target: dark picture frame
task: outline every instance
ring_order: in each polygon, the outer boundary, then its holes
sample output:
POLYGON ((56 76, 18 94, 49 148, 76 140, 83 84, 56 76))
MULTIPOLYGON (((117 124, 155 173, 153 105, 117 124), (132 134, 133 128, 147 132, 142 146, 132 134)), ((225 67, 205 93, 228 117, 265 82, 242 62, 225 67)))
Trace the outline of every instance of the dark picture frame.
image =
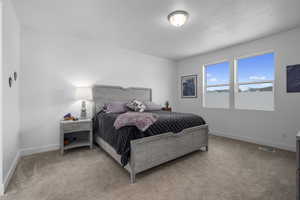
POLYGON ((181 98, 197 98, 197 75, 190 75, 186 76, 182 76, 181 79, 181 98))
POLYGON ((287 70, 286 68, 287 74, 287 93, 299 93, 300 91, 300 64, 296 64, 298 65, 293 65, 287 66, 287 70))

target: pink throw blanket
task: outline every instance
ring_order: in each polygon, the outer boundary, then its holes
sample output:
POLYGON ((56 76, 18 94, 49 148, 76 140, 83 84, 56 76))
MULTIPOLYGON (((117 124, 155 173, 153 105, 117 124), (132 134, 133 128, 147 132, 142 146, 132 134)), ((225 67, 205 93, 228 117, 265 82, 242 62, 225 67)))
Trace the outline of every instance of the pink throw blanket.
POLYGON ((127 113, 120 114, 117 118, 114 123, 114 127, 117 129, 119 129, 126 126, 135 126, 140 130, 144 132, 148 128, 157 121, 158 117, 158 115, 150 113, 130 112, 125 112, 127 113))

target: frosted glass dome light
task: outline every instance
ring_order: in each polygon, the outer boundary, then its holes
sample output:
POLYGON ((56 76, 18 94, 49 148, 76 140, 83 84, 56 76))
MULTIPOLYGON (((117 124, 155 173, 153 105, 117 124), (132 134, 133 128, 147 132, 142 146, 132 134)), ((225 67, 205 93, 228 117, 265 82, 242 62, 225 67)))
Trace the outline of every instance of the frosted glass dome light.
POLYGON ((182 11, 178 10, 173 12, 168 15, 168 19, 171 25, 172 24, 173 26, 180 27, 186 23, 189 15, 186 11, 182 11))

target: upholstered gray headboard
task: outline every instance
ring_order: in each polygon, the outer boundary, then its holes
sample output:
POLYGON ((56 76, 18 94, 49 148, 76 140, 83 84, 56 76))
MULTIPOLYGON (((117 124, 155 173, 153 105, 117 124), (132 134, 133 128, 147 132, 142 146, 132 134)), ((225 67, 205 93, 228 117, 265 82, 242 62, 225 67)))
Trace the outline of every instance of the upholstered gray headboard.
POLYGON ((101 107, 106 103, 114 101, 129 101, 135 98, 136 99, 143 101, 152 101, 152 90, 149 88, 139 88, 135 87, 125 88, 118 86, 98 85, 94 85, 92 89, 93 95, 93 99, 95 106, 95 111, 99 111, 99 108, 103 108, 101 107))

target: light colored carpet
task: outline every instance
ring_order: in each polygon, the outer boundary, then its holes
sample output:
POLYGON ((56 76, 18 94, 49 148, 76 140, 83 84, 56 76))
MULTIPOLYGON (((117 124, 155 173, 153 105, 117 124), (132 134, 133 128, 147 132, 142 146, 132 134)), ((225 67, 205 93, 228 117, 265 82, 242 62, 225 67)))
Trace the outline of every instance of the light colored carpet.
POLYGON ((96 147, 92 150, 80 149, 68 152, 63 157, 56 151, 33 155, 22 158, 5 195, 0 199, 19 200, 117 200, 188 200, 289 200, 295 199, 295 153, 278 150, 274 153, 260 151, 256 145, 218 137, 210 136, 209 152, 196 152, 148 171, 137 176, 137 182, 129 185, 129 174, 111 159, 108 155, 96 147))

